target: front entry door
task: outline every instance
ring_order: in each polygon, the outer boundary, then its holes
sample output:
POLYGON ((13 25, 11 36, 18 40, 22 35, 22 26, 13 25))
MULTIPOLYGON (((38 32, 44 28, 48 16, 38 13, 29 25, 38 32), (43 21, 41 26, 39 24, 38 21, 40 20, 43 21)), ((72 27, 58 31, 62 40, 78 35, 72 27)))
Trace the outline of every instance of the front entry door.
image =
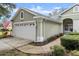
POLYGON ((73 27, 72 24, 66 24, 64 27, 64 33, 72 32, 73 31, 73 27))
POLYGON ((69 18, 65 19, 63 21, 63 31, 64 33, 73 32, 73 20, 69 18))

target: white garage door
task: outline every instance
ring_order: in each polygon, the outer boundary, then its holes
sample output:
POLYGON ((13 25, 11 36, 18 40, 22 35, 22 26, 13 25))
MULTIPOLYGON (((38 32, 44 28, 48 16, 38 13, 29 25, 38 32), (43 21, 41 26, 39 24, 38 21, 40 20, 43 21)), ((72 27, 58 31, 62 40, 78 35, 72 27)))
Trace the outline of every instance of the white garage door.
POLYGON ((17 37, 30 40, 35 41, 36 39, 36 22, 34 21, 30 21, 24 22, 26 21, 22 22, 18 22, 14 23, 13 28, 13 35, 17 37))

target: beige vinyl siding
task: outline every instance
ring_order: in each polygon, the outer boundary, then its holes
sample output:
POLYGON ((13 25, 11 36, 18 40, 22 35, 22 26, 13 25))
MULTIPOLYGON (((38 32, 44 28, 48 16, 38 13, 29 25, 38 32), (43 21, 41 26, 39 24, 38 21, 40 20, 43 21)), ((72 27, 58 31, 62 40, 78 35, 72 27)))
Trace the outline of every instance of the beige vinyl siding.
POLYGON ((19 12, 14 19, 14 22, 26 21, 32 21, 33 19, 33 17, 34 15, 24 10, 20 10, 19 12), (22 19, 20 19, 20 13, 21 11, 24 12, 24 18, 22 19))
POLYGON ((61 28, 60 24, 48 21, 45 21, 44 26, 43 24, 44 28, 44 37, 45 41, 46 39, 51 37, 52 36, 59 34, 61 32, 61 28))
POLYGON ((73 20, 73 32, 79 32, 79 20, 73 20))
POLYGON ((60 27, 60 29, 61 27, 60 32, 63 33, 63 23, 61 23, 60 27))
POLYGON ((79 20, 79 13, 74 13, 74 14, 62 15, 61 19, 62 23, 64 19, 69 18, 73 20, 77 20, 75 19, 79 20))
POLYGON ((78 13, 79 13, 79 9, 76 8, 79 7, 79 6, 76 6, 67 11, 62 14, 63 15, 71 14, 78 13))
POLYGON ((73 8, 67 11, 68 12, 63 13, 64 15, 69 14, 73 14, 73 8))

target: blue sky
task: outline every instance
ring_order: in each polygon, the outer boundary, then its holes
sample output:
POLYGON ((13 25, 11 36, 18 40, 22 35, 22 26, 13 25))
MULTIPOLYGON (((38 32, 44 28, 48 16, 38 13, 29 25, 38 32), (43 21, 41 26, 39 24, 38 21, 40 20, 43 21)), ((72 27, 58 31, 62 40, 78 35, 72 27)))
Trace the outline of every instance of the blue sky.
POLYGON ((32 10, 43 14, 47 14, 55 9, 60 9, 61 8, 65 9, 73 5, 73 3, 17 3, 16 6, 16 8, 27 8, 32 10))
MULTIPOLYGON (((75 3, 16 3, 16 8, 12 14, 12 16, 11 17, 15 15, 15 11, 16 12, 18 8, 28 8, 29 9, 37 12, 45 15, 49 15, 47 14, 50 13, 55 9, 60 9, 61 8, 65 9, 73 5, 75 3)), ((3 21, 1 20, 0 20, 1 23, 3 21)))
POLYGON ((74 3, 17 3, 16 6, 18 8, 24 7, 25 8, 30 8, 38 6, 43 7, 45 9, 51 9, 57 7, 67 8, 68 7, 72 5, 74 3))

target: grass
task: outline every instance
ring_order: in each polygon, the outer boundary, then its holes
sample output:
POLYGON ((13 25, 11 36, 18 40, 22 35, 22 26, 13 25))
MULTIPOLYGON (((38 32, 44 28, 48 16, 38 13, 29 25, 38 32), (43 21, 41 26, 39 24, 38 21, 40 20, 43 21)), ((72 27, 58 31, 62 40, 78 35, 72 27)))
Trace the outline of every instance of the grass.
POLYGON ((2 35, 2 32, 0 30, 0 35, 2 35))
POLYGON ((0 52, 0 56, 29 56, 29 54, 27 54, 15 49, 11 50, 3 51, 0 52))
POLYGON ((0 38, 4 38, 10 35, 10 31, 7 31, 7 35, 6 33, 5 35, 6 31, 0 31, 0 38))
POLYGON ((3 38, 4 36, 1 30, 0 32, 0 38, 3 38))

